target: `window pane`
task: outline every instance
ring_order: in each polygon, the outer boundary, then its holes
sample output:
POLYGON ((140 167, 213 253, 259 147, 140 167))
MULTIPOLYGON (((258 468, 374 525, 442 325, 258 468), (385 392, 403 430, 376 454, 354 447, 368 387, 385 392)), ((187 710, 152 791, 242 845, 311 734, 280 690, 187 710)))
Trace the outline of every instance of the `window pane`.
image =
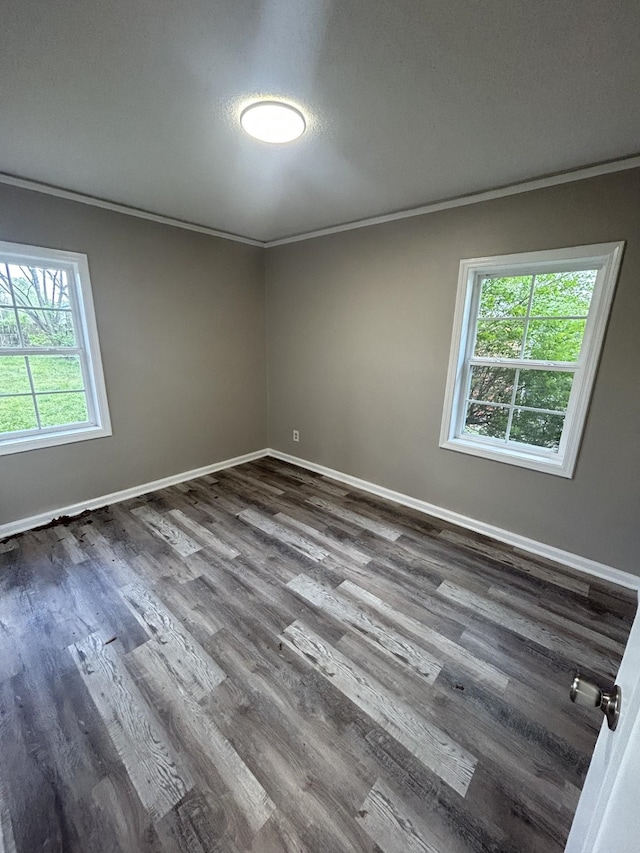
POLYGON ((53 426, 84 422, 88 421, 88 417, 85 394, 81 393, 70 393, 38 395, 37 402, 42 426, 53 426))
POLYGON ((49 356, 37 355, 28 357, 34 384, 35 392, 65 390, 83 390, 83 382, 79 356, 49 356))
POLYGON ((9 283, 7 267, 5 264, 0 264, 0 306, 13 304, 9 283))
POLYGON ((512 398, 513 386, 515 379, 515 369, 481 366, 473 366, 471 370, 470 397, 476 400, 497 403, 510 403, 512 398))
POLYGON ((0 359, 0 395, 11 394, 30 393, 31 389, 30 385, 24 356, 2 356, 0 359))
POLYGON ((582 320, 530 320, 524 350, 524 357, 551 361, 576 362, 578 358, 583 340, 586 321, 582 320))
POLYGON ((551 316, 555 315, 574 316, 587 316, 597 275, 597 270, 585 271, 545 274, 541 274, 536 276, 531 312, 531 316, 551 316))
POLYGON ((516 394, 516 403, 523 406, 561 411, 566 411, 573 380, 573 374, 565 372, 534 370, 520 370, 518 388, 516 394))
POLYGON ((468 406, 465 420, 465 424, 463 432, 470 435, 474 435, 505 439, 509 410, 505 407, 488 406, 471 403, 468 406))
POLYGON ((480 300, 479 317, 499 317, 524 316, 528 305, 533 276, 515 276, 504 278, 487 278, 483 280, 480 300))
POLYGON ((516 358, 520 357, 524 330, 524 320, 504 320, 502 321, 478 321, 474 355, 481 357, 495 357, 516 358))
POLYGON ((52 347, 75 347, 75 338, 71 312, 63 311, 20 310, 18 313, 25 346, 52 347))
POLYGON ((35 429, 37 426, 37 420, 34 405, 33 398, 29 396, 27 397, 6 397, 0 398, 0 433, 12 432, 29 429, 35 429))
POLYGON ((510 436, 511 441, 528 444, 550 449, 557 450, 560 442, 564 421, 564 415, 552 415, 535 412, 525 411, 516 409, 512 420, 510 436))
POLYGON ((67 273, 63 270, 13 264, 9 264, 8 268, 16 300, 18 306, 41 308, 45 307, 57 309, 70 307, 68 288, 67 273))
POLYGON ((20 347, 20 341, 14 309, 0 308, 0 347, 20 347))

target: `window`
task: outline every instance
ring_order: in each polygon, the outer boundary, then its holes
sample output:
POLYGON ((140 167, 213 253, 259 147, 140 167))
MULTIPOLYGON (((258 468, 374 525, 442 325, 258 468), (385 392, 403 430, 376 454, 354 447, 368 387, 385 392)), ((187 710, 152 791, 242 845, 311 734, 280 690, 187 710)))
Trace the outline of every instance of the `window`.
POLYGON ((576 248, 461 261, 458 291, 440 447, 569 477, 573 475, 624 244, 610 243, 576 248))
POLYGON ((86 255, 0 242, 0 455, 103 436, 111 434, 86 255))

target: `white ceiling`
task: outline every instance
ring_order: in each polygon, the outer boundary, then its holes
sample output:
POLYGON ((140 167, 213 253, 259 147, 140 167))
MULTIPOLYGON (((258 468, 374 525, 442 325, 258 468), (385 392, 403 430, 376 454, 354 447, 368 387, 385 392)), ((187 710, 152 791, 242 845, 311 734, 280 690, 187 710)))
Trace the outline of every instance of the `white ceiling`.
POLYGON ((263 241, 324 228, 640 152, 640 50, 640 4, 635 0, 277 0, 3 0, 0 60, 0 171, 263 241), (240 107, 256 95, 289 98, 306 112, 310 128, 299 142, 273 148, 248 138, 238 127, 240 107))

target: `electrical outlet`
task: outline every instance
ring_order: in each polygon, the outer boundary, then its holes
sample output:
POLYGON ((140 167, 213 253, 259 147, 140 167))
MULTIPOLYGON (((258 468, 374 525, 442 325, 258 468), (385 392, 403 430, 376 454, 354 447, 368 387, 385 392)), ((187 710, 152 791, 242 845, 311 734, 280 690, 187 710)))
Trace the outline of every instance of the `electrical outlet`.
POLYGON ((293 441, 295 442, 299 442, 300 438, 299 432, 297 429, 293 429, 293 441))

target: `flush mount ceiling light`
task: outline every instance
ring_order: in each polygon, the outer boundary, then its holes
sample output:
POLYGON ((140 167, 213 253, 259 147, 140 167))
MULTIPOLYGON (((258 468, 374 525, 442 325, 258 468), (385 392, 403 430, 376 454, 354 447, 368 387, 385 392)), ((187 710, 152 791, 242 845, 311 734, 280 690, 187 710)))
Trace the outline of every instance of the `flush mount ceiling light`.
POLYGON ((289 142, 296 139, 302 135, 306 128, 305 120, 301 112, 294 107, 286 103, 270 101, 258 101, 245 108, 241 114, 240 121, 242 128, 251 136, 261 141, 278 144, 289 142))

